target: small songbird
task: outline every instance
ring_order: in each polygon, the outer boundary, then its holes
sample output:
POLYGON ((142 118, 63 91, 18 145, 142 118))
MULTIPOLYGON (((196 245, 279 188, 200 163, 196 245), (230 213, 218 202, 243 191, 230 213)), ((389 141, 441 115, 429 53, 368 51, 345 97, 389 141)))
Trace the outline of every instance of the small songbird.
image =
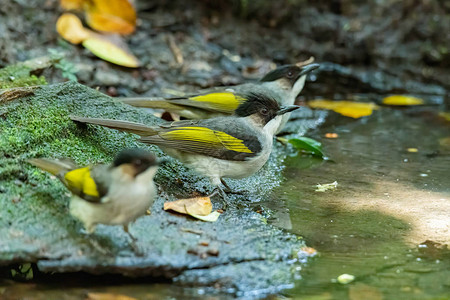
POLYGON ((148 126, 133 122, 105 119, 77 117, 70 117, 75 121, 83 123, 99 125, 140 135, 140 142, 157 145, 168 154, 176 158, 189 167, 201 174, 208 177, 221 194, 223 199, 227 199, 220 185, 221 183, 229 190, 223 178, 242 178, 250 176, 260 169, 266 162, 272 149, 274 128, 278 127, 284 114, 299 108, 299 106, 280 106, 278 102, 273 99, 261 94, 250 93, 246 99, 235 111, 234 115, 226 117, 220 117, 203 120, 189 120, 179 121, 157 126, 148 126))
MULTIPOLYGON (((248 83, 227 87, 218 87, 197 94, 184 97, 166 98, 153 98, 151 99, 143 97, 131 98, 120 98, 119 100, 132 106, 161 109, 172 112, 189 119, 204 119, 234 114, 235 110, 243 103, 248 100, 247 96, 253 93, 262 94, 274 99, 281 105, 293 105, 297 96, 298 96, 304 87, 307 74, 319 67, 319 64, 310 64, 313 60, 311 57, 310 61, 300 63, 281 66, 266 74, 260 81, 252 83, 248 83)), ((277 133, 281 131, 290 117, 289 113, 283 115, 282 120, 274 133, 277 133)))
POLYGON ((56 160, 41 158, 28 159, 29 163, 56 176, 69 190, 72 194, 70 205, 70 214, 82 222, 88 234, 93 233, 97 224, 122 225, 125 231, 131 238, 134 246, 135 239, 128 230, 128 225, 141 216, 145 214, 154 201, 156 194, 156 189, 153 179, 158 167, 158 161, 152 153, 141 149, 125 149, 118 154, 111 165, 100 164, 86 167, 77 167, 70 159, 56 160))

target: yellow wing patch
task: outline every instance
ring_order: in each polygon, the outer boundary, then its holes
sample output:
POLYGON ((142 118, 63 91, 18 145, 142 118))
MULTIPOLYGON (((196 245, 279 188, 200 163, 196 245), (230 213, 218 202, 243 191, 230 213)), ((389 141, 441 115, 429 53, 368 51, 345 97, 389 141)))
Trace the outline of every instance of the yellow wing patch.
POLYGON ((99 197, 99 192, 98 192, 96 184, 94 180, 91 176, 89 167, 84 167, 67 172, 64 177, 68 185, 68 187, 82 191, 86 195, 95 197, 99 197))
POLYGON ((237 96, 230 92, 219 92, 217 93, 212 93, 189 98, 191 100, 201 102, 207 102, 213 108, 222 111, 227 112, 231 112, 237 109, 238 106, 243 103, 247 99, 237 96))
POLYGON ((208 128, 202 127, 179 127, 171 131, 165 132, 160 134, 161 137, 170 140, 182 140, 203 143, 207 146, 219 148, 224 147, 228 150, 239 152, 248 153, 253 153, 243 142, 242 140, 234 137, 226 133, 220 131, 216 131, 208 128))

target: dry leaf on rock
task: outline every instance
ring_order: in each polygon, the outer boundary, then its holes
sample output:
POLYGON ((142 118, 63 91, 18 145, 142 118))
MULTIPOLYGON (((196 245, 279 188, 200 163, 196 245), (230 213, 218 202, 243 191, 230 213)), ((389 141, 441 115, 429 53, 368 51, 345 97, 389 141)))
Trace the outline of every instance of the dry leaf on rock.
POLYGON ((113 1, 107 0, 92 0, 86 10, 86 21, 91 28, 101 31, 122 34, 129 34, 134 32, 136 24, 136 13, 133 6, 129 0, 117 0, 113 1))
POLYGON ((65 13, 59 17, 56 24, 56 28, 58 33, 66 40, 73 44, 78 44, 82 42, 88 38, 90 34, 89 30, 84 28, 82 24, 80 19, 75 15, 70 13, 65 13))
POLYGON ((181 199, 176 201, 168 202, 164 202, 164 210, 172 210, 183 214, 203 216, 206 216, 210 214, 212 210, 212 205, 211 201, 209 197, 197 197, 195 198, 181 199))
POLYGON ((134 68, 139 67, 140 63, 138 59, 132 54, 125 43, 124 43, 119 36, 111 35, 106 36, 98 34, 91 32, 88 38, 82 42, 83 46, 88 49, 94 54, 99 57, 105 60, 118 65, 134 68))
POLYGON ((205 216, 193 214, 189 213, 189 215, 191 215, 193 217, 206 222, 213 222, 217 221, 220 215, 222 214, 217 211, 215 211, 205 216))

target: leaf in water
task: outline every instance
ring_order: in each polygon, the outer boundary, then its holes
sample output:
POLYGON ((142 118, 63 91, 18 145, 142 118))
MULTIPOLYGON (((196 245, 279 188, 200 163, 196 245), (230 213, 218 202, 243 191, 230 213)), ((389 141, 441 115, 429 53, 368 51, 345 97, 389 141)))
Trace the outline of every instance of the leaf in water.
POLYGON ((309 247, 302 247, 301 250, 302 251, 312 256, 317 254, 317 250, 315 248, 309 247))
POLYGON ((181 199, 176 201, 168 202, 164 202, 164 210, 172 210, 184 214, 195 215, 206 216, 210 214, 212 210, 212 205, 211 201, 209 197, 197 197, 195 198, 181 199))
POLYGON ((113 33, 128 34, 134 32, 136 25, 136 12, 133 6, 129 0, 117 0, 113 1, 107 0, 92 0, 86 10, 86 21, 91 28, 101 31, 113 33))
POLYGON ((217 221, 217 220, 221 214, 217 211, 215 211, 205 216, 188 213, 193 217, 199 219, 203 221, 209 222, 213 222, 217 221))
POLYGON ((333 182, 328 184, 317 184, 316 186, 316 190, 314 191, 320 192, 324 192, 330 190, 335 190, 337 188, 338 184, 338 182, 336 181, 333 182))
POLYGON ((85 0, 60 0, 60 6, 65 10, 81 10, 83 7, 83 2, 84 4, 85 0))
POLYGON ((418 98, 409 96, 401 95, 391 95, 393 96, 385 97, 382 101, 382 103, 386 105, 401 106, 421 105, 425 103, 424 102, 423 99, 418 98))
POLYGON ((333 138, 338 138, 338 134, 336 133, 326 133, 325 136, 326 138, 335 139, 333 138))
POLYGON ((88 293, 87 296, 87 300, 138 300, 135 298, 120 294, 108 293, 88 293))
POLYGON ((337 277, 337 282, 339 282, 341 284, 346 284, 350 283, 355 280, 355 276, 350 274, 342 274, 337 277))
POLYGON ((290 143, 297 149, 305 151, 310 152, 315 156, 322 157, 324 156, 321 143, 313 139, 305 137, 301 137, 297 138, 289 139, 288 142, 290 143))
POLYGON ((119 36, 110 35, 108 36, 99 35, 92 32, 87 39, 82 42, 83 46, 90 50, 94 54, 99 57, 105 60, 118 65, 134 68, 139 67, 139 60, 131 53, 126 45, 119 36))
POLYGON ((59 17, 56 24, 56 28, 58 33, 66 40, 73 44, 78 44, 82 42, 88 38, 90 34, 88 29, 84 28, 80 20, 76 15, 69 13, 65 13, 59 17))
POLYGON ((320 99, 308 101, 308 105, 312 108, 320 108, 325 109, 332 110, 342 115, 354 118, 359 118, 365 116, 371 115, 374 110, 378 109, 377 105, 373 103, 360 102, 348 101, 336 101, 320 99))

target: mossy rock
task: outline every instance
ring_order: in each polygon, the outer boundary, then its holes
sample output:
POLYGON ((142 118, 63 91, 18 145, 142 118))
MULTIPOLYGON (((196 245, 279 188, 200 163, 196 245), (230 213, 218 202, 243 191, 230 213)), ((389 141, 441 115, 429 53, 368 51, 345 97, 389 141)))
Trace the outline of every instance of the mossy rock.
MULTIPOLYGON (((138 239, 138 245, 145 254, 140 257, 135 255, 130 246, 128 238, 120 226, 99 225, 90 239, 83 234, 81 224, 68 213, 69 194, 62 184, 55 178, 26 163, 26 159, 33 157, 68 157, 80 164, 109 162, 117 152, 126 147, 145 147, 155 152, 159 157, 164 155, 158 148, 141 144, 136 141, 136 136, 104 128, 78 125, 70 120, 69 115, 123 119, 152 125, 163 121, 144 111, 121 103, 97 91, 76 83, 65 83, 34 88, 33 93, 0 106, 0 206, 0 264, 7 266, 13 263, 35 262, 40 272, 69 272, 84 271, 97 274, 116 273, 129 276, 160 276, 173 279, 180 285, 207 285, 216 280, 218 272, 230 279, 220 287, 236 291, 279 287, 291 282, 291 265, 287 263, 303 253, 298 250, 304 245, 296 236, 285 232, 268 224, 263 216, 242 205, 228 210, 213 224, 162 211, 163 201, 211 192, 211 186, 207 180, 191 172, 174 159, 158 171, 156 181, 160 189, 160 196, 151 208, 152 214, 141 218, 131 225, 130 230, 138 239), (94 240, 110 254, 100 253, 90 240, 94 240), (199 240, 208 241, 209 246, 199 246, 199 240), (200 279, 198 269, 202 270, 200 279)), ((286 154, 285 146, 277 145, 269 162, 259 173, 245 180, 229 182, 232 186, 249 190, 249 194, 231 196, 231 201, 238 203, 263 200, 274 186, 280 185, 280 165, 286 154)))

